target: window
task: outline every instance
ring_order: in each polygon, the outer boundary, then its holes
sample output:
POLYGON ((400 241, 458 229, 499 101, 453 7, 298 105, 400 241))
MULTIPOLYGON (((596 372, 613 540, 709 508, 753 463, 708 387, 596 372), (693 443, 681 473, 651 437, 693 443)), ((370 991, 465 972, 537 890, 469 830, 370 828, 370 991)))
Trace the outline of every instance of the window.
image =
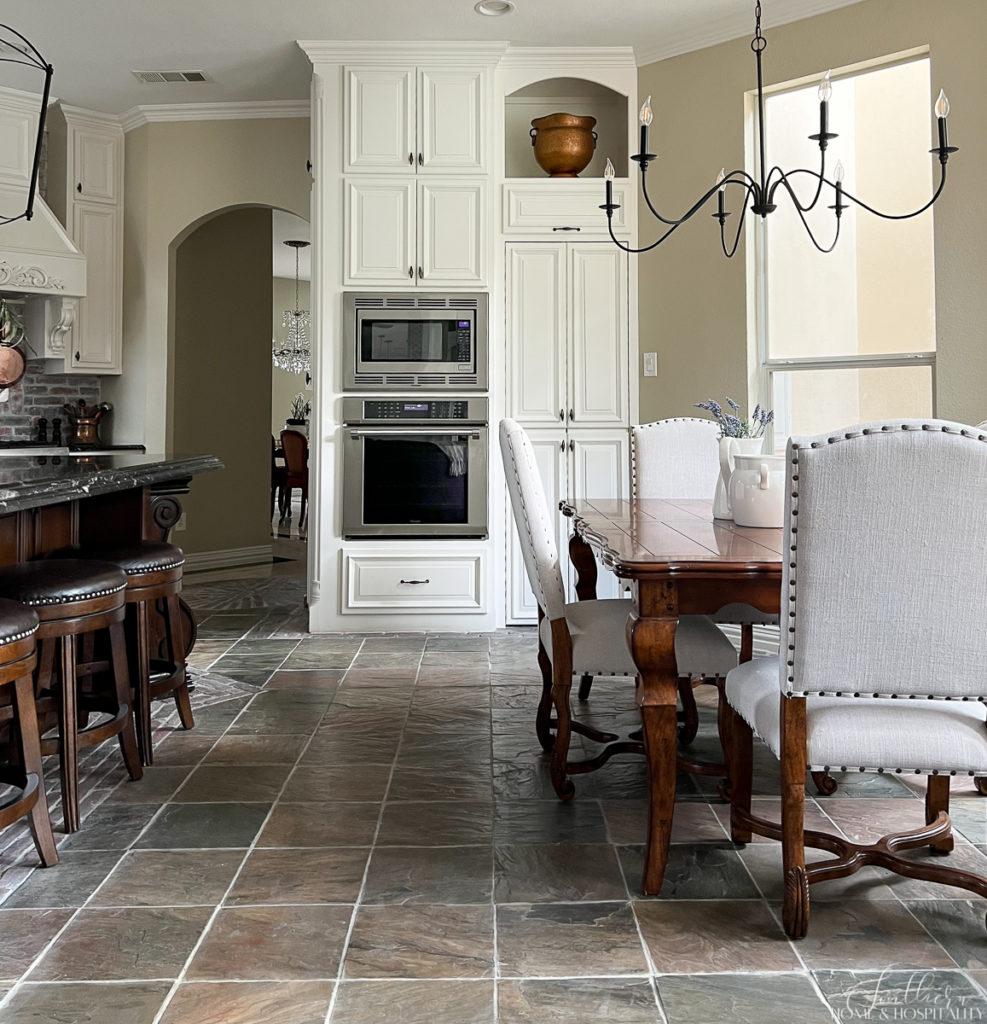
MULTIPOLYGON (((935 362, 934 255, 932 210, 912 220, 885 221, 851 204, 844 216, 836 251, 823 255, 812 246, 793 206, 785 198, 758 229, 756 239, 761 271, 757 276, 760 394, 776 411, 775 447, 782 450, 790 434, 818 433, 869 420, 933 415, 935 362)), ((889 214, 916 209, 928 200, 933 188, 929 59, 925 57, 835 78, 830 111, 830 130, 840 133, 827 152, 827 175, 831 178, 838 159, 844 164, 847 190, 889 214)), ((772 92, 765 99, 766 139, 770 166, 819 168, 818 146, 805 137, 819 123, 816 83, 772 92)), ((830 195, 807 218, 823 245, 831 242, 834 226, 830 195)), ((808 177, 792 184, 805 203, 810 198, 808 177)))

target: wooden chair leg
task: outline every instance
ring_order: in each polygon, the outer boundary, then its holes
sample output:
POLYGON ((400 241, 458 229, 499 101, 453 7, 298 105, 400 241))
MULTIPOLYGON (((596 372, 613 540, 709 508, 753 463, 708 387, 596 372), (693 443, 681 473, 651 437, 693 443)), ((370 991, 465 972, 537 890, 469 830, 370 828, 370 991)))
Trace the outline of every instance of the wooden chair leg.
POLYGON ((153 762, 153 749, 150 704, 150 652, 149 648, 150 636, 149 609, 148 602, 140 601, 135 604, 136 623, 137 677, 133 686, 134 698, 133 716, 135 720, 137 741, 142 764, 150 766, 153 762))
POLYGON ((29 826, 39 858, 43 866, 48 867, 58 864, 58 855, 56 850, 45 789, 40 747, 40 738, 32 679, 26 675, 15 682, 14 699, 19 735, 19 754, 26 776, 35 775, 38 780, 38 793, 37 800, 29 815, 29 826))
POLYGON ((987 777, 978 777, 974 779, 975 788, 980 795, 987 795, 987 777))
POLYGON ((580 678, 578 693, 578 697, 580 701, 585 701, 589 698, 594 680, 594 675, 584 674, 580 678))
POLYGON ((135 781, 141 778, 143 773, 138 746, 133 714, 129 712, 131 696, 123 623, 114 623, 109 629, 112 668, 118 708, 128 707, 128 713, 124 719, 118 738, 124 762, 131 779, 135 781))
POLYGON ((679 698, 682 705, 683 718, 678 730, 679 743, 684 746, 690 745, 697 735, 699 724, 699 715, 691 678, 682 676, 679 680, 678 686, 679 698))
POLYGON ((753 656, 753 625, 749 623, 745 623, 741 625, 741 640, 739 656, 739 663, 743 664, 752 660, 753 656))
POLYGON ((728 703, 724 702, 727 722, 729 769, 731 812, 731 838, 734 843, 745 844, 751 841, 752 835, 750 830, 737 822, 734 810, 750 813, 753 769, 753 733, 749 725, 728 703))
MULTIPOLYGON (((543 749, 547 752, 551 752, 554 745, 554 735, 551 725, 553 703, 552 694, 552 663, 544 646, 539 638, 537 659, 542 678, 542 693, 540 698, 536 715, 536 734, 543 749)), ((544 616, 539 608, 539 623, 544 616)))
POLYGON ((552 667, 552 698, 555 710, 557 723, 551 759, 551 777, 554 789, 561 800, 569 800, 574 796, 575 788, 567 772, 567 764, 571 735, 571 713, 570 696, 572 680, 572 661, 571 644, 565 619, 552 621, 553 662, 552 667))
POLYGON ((194 728, 194 719, 190 700, 185 662, 185 646, 184 629, 178 594, 167 596, 165 618, 167 643, 170 663, 181 668, 181 682, 174 692, 174 698, 182 726, 186 730, 194 728))
POLYGON ((805 698, 781 696, 781 794, 782 846, 784 881, 783 923, 786 934, 792 939, 800 939, 805 936, 808 926, 810 908, 808 878, 805 870, 804 815, 806 760, 806 717, 805 698))
POLYGON ((812 771, 810 775, 819 796, 831 796, 838 790, 838 784, 834 778, 825 771, 812 771))
MULTIPOLYGON (((940 812, 949 813, 950 793, 950 776, 946 775, 928 776, 925 803, 925 820, 927 825, 935 822, 940 812)), ((941 855, 949 854, 954 848, 954 839, 951 833, 942 837, 929 847, 931 853, 941 855)))
POLYGON ((77 683, 76 676, 76 637, 65 636, 60 639, 60 685, 58 691, 58 712, 60 775, 64 832, 71 833, 78 831, 80 824, 78 789, 77 683))
POLYGON ((727 774, 719 788, 721 798, 729 802, 731 798, 730 773, 731 769, 731 735, 730 731, 732 710, 726 700, 726 677, 718 677, 715 682, 718 692, 717 725, 718 736, 723 754, 723 761, 727 768, 727 774))

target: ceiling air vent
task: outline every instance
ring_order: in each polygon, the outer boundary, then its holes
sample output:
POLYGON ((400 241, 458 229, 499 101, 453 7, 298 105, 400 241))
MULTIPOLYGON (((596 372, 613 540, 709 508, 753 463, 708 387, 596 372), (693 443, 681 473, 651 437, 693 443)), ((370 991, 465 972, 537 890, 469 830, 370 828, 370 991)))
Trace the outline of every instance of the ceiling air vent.
POLYGON ((135 70, 131 73, 144 84, 203 83, 210 80, 204 71, 199 70, 185 71, 161 71, 135 70))

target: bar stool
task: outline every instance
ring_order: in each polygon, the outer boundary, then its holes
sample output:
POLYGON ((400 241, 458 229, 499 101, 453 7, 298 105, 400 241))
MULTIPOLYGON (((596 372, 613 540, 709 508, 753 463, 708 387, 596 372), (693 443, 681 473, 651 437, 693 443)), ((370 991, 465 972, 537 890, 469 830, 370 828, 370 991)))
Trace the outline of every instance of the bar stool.
POLYGON ((0 780, 18 789, 17 793, 0 805, 0 829, 23 817, 28 817, 30 830, 42 865, 49 868, 58 862, 48 809, 42 767, 39 732, 32 683, 32 674, 36 666, 36 636, 39 626, 38 616, 31 610, 18 602, 0 599, 0 689, 11 690, 12 703, 0 705, 0 723, 9 725, 13 764, 0 771, 0 780))
POLYGON ((79 829, 78 752, 117 735, 127 771, 133 781, 143 776, 130 707, 130 693, 124 631, 126 575, 112 563, 71 559, 47 559, 0 568, 0 596, 12 598, 29 606, 38 614, 38 664, 35 677, 35 703, 42 717, 57 712, 58 736, 40 741, 42 754, 59 754, 64 830, 70 833, 79 829), (88 649, 87 637, 105 631, 109 638, 109 657, 107 661, 77 662, 78 637, 88 649), (109 670, 114 682, 110 694, 94 691, 90 700, 80 701, 80 680, 109 670), (109 712, 110 718, 88 726, 82 725, 89 711, 109 712), (60 655, 57 674, 55 670, 56 652, 60 655))
POLYGON ((131 662, 136 674, 134 709, 141 760, 145 766, 153 763, 151 702, 172 694, 184 729, 191 729, 194 725, 186 675, 184 632, 179 601, 185 557, 180 548, 164 542, 146 541, 133 544, 65 550, 61 553, 79 558, 113 563, 127 575, 125 602, 128 608, 127 625, 132 655, 131 662), (149 612, 156 607, 163 617, 166 659, 152 658, 149 612))

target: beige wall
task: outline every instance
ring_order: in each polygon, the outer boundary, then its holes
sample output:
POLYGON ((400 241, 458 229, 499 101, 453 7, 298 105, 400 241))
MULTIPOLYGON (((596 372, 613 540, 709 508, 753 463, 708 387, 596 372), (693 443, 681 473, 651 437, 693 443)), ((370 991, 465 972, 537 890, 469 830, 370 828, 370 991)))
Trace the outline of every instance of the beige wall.
MULTIPOLYGON (((276 438, 285 427, 285 419, 289 415, 292 399, 300 392, 305 394, 307 400, 311 402, 313 393, 311 387, 306 387, 305 374, 292 374, 273 366, 272 380, 271 431, 276 438)), ((294 295, 295 279, 273 278, 272 330, 274 339, 283 340, 287 333, 282 324, 282 319, 284 310, 293 308, 295 299, 294 295)), ((310 283, 304 280, 299 282, 299 297, 300 309, 309 310, 310 283)))
POLYGON ((168 424, 172 392, 169 386, 169 325, 172 312, 168 286, 178 240, 196 224, 217 211, 231 207, 259 205, 284 209, 308 219, 311 181, 306 166, 309 149, 309 122, 307 118, 152 123, 129 132, 126 136, 124 286, 124 372, 121 378, 107 378, 105 398, 114 403, 114 441, 145 443, 150 451, 174 450, 168 424), (168 405, 161 399, 168 392, 168 405))
POLYGON ((197 478, 184 502, 188 526, 177 538, 187 552, 217 551, 270 544, 269 500, 271 371, 267 325, 272 301, 272 238, 270 210, 250 208, 224 213, 202 224, 178 246, 175 262, 174 389, 177 397, 173 429, 175 450, 186 452, 208 450, 223 459, 225 471, 197 478))
MULTIPOLYGON (((937 364, 936 390, 938 415, 973 423, 987 416, 987 295, 983 241, 987 234, 987 207, 983 200, 982 168, 987 162, 987 63, 982 56, 987 37, 987 3, 977 0, 931 3, 927 0, 868 0, 769 31, 765 60, 765 84, 778 84, 928 44, 931 53, 930 141, 933 128, 931 102, 942 85, 951 98, 950 139, 963 149, 950 160, 948 190, 935 208, 937 364)), ((659 351, 659 377, 640 380, 641 420, 692 413, 691 403, 707 396, 748 395, 748 319, 746 270, 743 248, 731 262, 720 254, 713 220, 699 215, 658 250, 639 259, 640 349, 659 351)), ((754 86, 754 67, 748 39, 744 38, 640 68, 640 95, 653 94, 656 113, 653 136, 660 158, 650 172, 653 194, 666 210, 683 210, 720 168, 744 167, 744 92, 754 86)), ((642 243, 654 237, 654 221, 642 214, 642 243)), ((923 151, 915 159, 931 160, 923 151)))

